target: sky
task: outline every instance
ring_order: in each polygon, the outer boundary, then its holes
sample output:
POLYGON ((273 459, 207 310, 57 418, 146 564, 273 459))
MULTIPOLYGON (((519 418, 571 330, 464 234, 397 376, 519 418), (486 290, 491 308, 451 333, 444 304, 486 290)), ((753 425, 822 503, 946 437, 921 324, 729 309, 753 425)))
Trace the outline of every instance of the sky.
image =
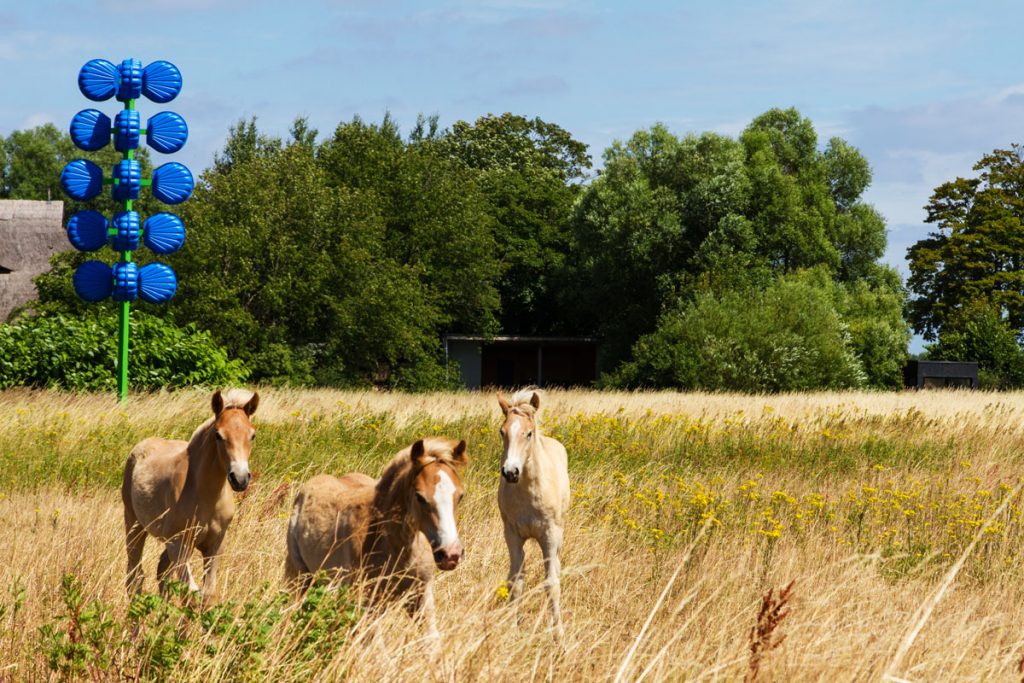
MULTIPOLYGON (((185 149, 173 157, 198 171, 209 165, 232 123, 255 116, 263 132, 285 136, 295 116, 306 116, 323 137, 355 114, 373 122, 389 111, 407 132, 419 113, 439 115, 442 125, 508 111, 557 123, 587 144, 598 168, 603 150, 613 141, 660 121, 677 134, 710 130, 735 136, 757 115, 772 107, 795 107, 814 122, 822 145, 837 135, 859 148, 871 164, 874 180, 865 197, 888 219, 889 243, 885 259, 906 275, 905 249, 928 233, 923 207, 937 184, 972 173, 972 166, 985 152, 1019 142, 1024 105, 1024 46, 1019 33, 1024 3, 1007 1, 811 0, 577 2, 573 0, 492 0, 433 2, 340 0, 150 0, 146 3, 3 0, 0 4, 0 135, 51 121, 64 129, 78 110, 93 106, 77 91, 77 71, 88 58, 166 60, 176 63, 185 77, 182 94, 167 106, 140 101, 143 118, 169 108, 185 117, 192 133, 185 149)), ((112 116, 118 103, 111 101, 98 106, 112 116)))

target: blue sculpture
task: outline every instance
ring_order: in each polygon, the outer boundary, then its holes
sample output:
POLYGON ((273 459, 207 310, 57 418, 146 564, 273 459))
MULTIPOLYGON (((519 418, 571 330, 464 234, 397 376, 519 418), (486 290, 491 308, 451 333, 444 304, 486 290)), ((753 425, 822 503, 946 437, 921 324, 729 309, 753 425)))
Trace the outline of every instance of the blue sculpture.
POLYGON ((91 161, 78 159, 68 162, 61 174, 61 186, 72 199, 85 202, 101 194, 103 184, 110 184, 113 199, 124 202, 124 210, 115 214, 112 221, 94 210, 79 211, 68 221, 67 236, 75 249, 94 252, 109 242, 121 259, 111 266, 96 260, 84 262, 73 274, 74 291, 85 301, 98 302, 110 297, 121 303, 119 393, 123 401, 126 397, 128 381, 128 342, 130 302, 140 298, 151 303, 167 303, 177 291, 177 278, 170 266, 157 262, 140 267, 131 259, 140 242, 155 253, 166 254, 179 250, 185 241, 185 229, 180 217, 164 212, 153 215, 140 226, 140 215, 131 209, 143 186, 150 186, 154 197, 165 204, 178 204, 188 199, 194 190, 194 179, 188 168, 177 162, 165 163, 154 171, 151 179, 143 179, 139 162, 134 157, 144 132, 147 146, 165 155, 180 151, 189 137, 186 121, 176 112, 162 111, 149 118, 144 129, 134 101, 143 96, 161 105, 174 99, 182 89, 181 73, 172 63, 161 60, 143 66, 140 60, 129 57, 118 64, 102 59, 89 60, 81 69, 77 81, 83 96, 98 103, 113 98, 125 105, 112 119, 97 109, 84 109, 73 117, 69 130, 75 146, 86 151, 100 150, 113 138, 115 149, 122 153, 122 160, 113 167, 109 181, 104 179, 103 170, 91 161))

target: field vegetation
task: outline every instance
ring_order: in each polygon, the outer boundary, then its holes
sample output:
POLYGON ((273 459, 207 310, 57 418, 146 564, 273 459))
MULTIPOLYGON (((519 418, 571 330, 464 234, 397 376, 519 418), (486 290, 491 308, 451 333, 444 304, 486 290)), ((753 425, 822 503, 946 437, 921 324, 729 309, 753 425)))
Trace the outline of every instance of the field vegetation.
MULTIPOLYGON (((975 392, 786 394, 762 397, 720 394, 549 392, 542 416, 544 430, 567 444, 574 498, 566 532, 562 597, 567 639, 559 647, 548 627, 538 550, 528 546, 527 594, 518 614, 505 604, 506 553, 495 501, 500 453, 497 404, 489 393, 416 394, 267 389, 255 420, 259 434, 252 461, 259 478, 244 496, 226 542, 219 584, 222 602, 205 611, 180 596, 164 601, 150 594, 130 603, 125 596, 123 534, 118 487, 124 458, 134 441, 154 433, 186 439, 208 412, 206 391, 137 395, 122 407, 108 396, 18 390, 0 393, 0 668, 0 680, 338 680, 880 680, 1019 680, 1024 650, 1024 536, 1019 498, 1024 394, 975 392), (428 433, 468 438, 471 458, 458 527, 468 552, 458 570, 440 575, 436 585, 442 646, 435 656, 418 625, 397 608, 368 613, 354 592, 319 589, 301 599, 283 592, 284 529, 294 486, 315 473, 378 472, 395 450, 428 433)), ((149 543, 144 561, 148 591, 155 591, 156 544, 149 543)))

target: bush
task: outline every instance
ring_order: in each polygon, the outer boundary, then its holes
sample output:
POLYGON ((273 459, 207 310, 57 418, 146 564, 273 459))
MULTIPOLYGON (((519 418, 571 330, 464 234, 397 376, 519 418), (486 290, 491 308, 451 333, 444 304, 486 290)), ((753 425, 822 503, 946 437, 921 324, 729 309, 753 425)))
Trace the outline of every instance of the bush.
MULTIPOLYGON (((79 391, 110 390, 116 389, 119 318, 113 311, 103 310, 78 317, 50 314, 22 318, 11 324, 0 326, 0 389, 18 386, 61 388, 79 391)), ((212 340, 210 334, 193 326, 178 327, 167 321, 139 311, 132 311, 131 322, 129 381, 133 389, 147 390, 198 385, 217 386, 239 383, 249 375, 241 361, 228 359, 226 351, 212 340)))
POLYGON ((607 385, 626 388, 647 387, 674 387, 683 389, 732 390, 755 392, 857 387, 867 384, 865 373, 853 350, 849 333, 832 300, 831 292, 802 276, 779 279, 763 290, 735 290, 719 295, 704 293, 662 316, 656 331, 641 338, 633 348, 633 358, 604 380, 607 385))
POLYGON ((1019 344, 1016 332, 1012 329, 999 308, 984 300, 979 300, 969 304, 950 319, 941 331, 937 343, 928 346, 925 357, 932 360, 977 361, 979 365, 979 383, 982 388, 997 389, 1024 388, 1024 353, 1019 344))

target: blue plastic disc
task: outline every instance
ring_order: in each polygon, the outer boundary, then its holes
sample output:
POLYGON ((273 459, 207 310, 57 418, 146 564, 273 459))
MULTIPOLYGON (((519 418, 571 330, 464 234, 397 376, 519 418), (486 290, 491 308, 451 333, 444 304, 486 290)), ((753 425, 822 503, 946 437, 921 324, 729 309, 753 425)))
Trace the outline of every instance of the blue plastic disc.
POLYGON ((138 248, 140 237, 140 221, 138 212, 132 211, 122 211, 114 215, 112 222, 116 232, 112 240, 112 248, 116 251, 133 251, 138 248))
POLYGON ((72 119, 69 131, 73 142, 78 148, 87 151, 95 151, 100 149, 110 142, 111 124, 110 118, 100 111, 95 109, 87 109, 79 112, 72 119))
POLYGON ((64 168, 61 174, 60 181, 65 193, 73 199, 80 201, 86 201, 95 197, 102 191, 103 171, 98 165, 90 161, 81 159, 76 159, 69 162, 64 168))
POLYGON ((152 179, 152 193, 160 201, 167 204, 176 204, 186 201, 191 195, 194 188, 194 183, 192 175, 188 168, 177 162, 169 162, 159 167, 154 171, 152 179))
POLYGON ((142 92, 150 100, 157 103, 165 103, 174 99, 180 92, 182 85, 182 77, 180 72, 174 64, 163 60, 158 60, 147 65, 143 71, 142 92))
POLYGON ((139 98, 142 92, 143 70, 141 61, 134 58, 130 58, 122 61, 118 68, 118 88, 116 98, 118 101, 125 102, 139 98))
POLYGON ((156 254, 166 254, 175 252, 184 244, 186 233, 182 220, 176 215, 164 212, 160 212, 152 216, 145 221, 143 232, 143 244, 156 254))
POLYGON ((117 262, 112 266, 113 278, 113 287, 112 295, 115 301, 134 301, 138 296, 138 267, 136 263, 132 262, 117 262))
POLYGON ((79 251, 89 252, 97 250, 104 246, 108 240, 108 221, 104 215, 96 211, 88 210, 78 212, 70 217, 66 230, 70 242, 79 251))
POLYGON ((160 153, 169 154, 179 151, 184 145, 188 137, 188 129, 185 120, 175 112, 166 111, 157 114, 148 120, 146 128, 147 145, 160 153))
POLYGON ((97 302, 109 297, 113 289, 113 280, 111 266, 99 261, 89 260, 80 265, 73 274, 73 287, 81 299, 91 302, 97 302))
POLYGON ((139 284, 139 294, 143 300, 155 304, 164 303, 172 298, 176 292, 177 284, 176 274, 170 266, 159 262, 152 262, 140 268, 138 276, 139 284))
POLYGON ((139 112, 135 110, 121 110, 116 115, 114 121, 114 140, 115 148, 119 151, 124 152, 138 148, 140 139, 141 120, 139 112))
POLYGON ((92 101, 104 101, 110 98, 117 92, 118 80, 118 68, 110 61, 103 59, 94 59, 89 61, 81 68, 78 79, 79 87, 83 95, 92 101))
POLYGON ((123 160, 115 164, 112 175, 114 182, 112 189, 112 198, 120 201, 139 198, 141 183, 141 168, 138 160, 123 160))

